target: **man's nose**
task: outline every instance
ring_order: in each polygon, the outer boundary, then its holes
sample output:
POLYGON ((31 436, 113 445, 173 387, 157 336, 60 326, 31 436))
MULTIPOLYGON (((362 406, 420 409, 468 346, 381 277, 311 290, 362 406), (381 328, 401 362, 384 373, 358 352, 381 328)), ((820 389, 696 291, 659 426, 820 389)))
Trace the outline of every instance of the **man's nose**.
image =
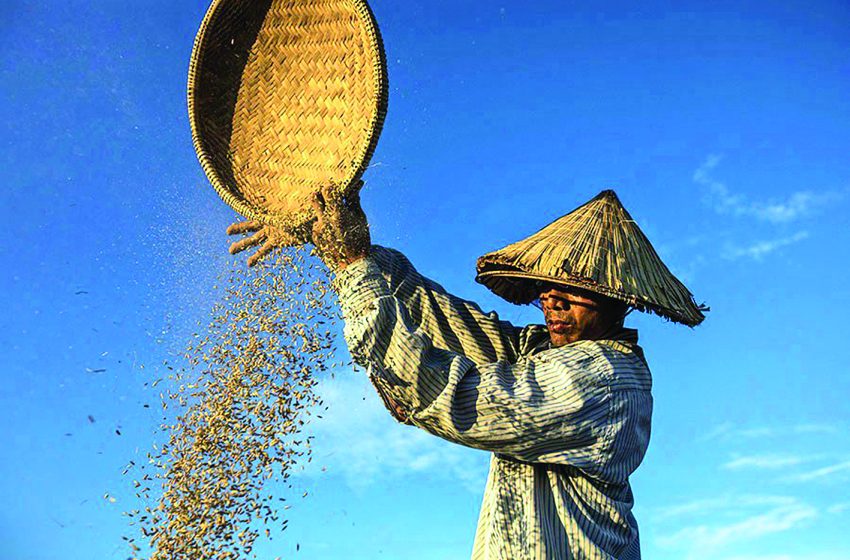
POLYGON ((540 300, 542 305, 545 309, 560 310, 569 308, 569 302, 557 297, 547 297, 545 293, 544 295, 542 295, 540 300))

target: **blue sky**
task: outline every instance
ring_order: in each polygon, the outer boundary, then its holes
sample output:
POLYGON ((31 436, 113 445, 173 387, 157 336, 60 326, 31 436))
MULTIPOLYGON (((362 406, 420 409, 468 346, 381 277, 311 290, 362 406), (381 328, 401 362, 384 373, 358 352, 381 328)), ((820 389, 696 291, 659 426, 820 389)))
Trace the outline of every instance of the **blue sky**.
MULTIPOLYGON (((647 458, 632 478, 645 558, 711 560, 849 559, 846 528, 850 522, 850 382, 845 365, 850 188, 850 6, 841 1, 591 3, 373 0, 387 47, 391 84, 390 113, 362 195, 375 242, 403 250, 422 272, 519 324, 537 321, 535 309, 509 306, 472 281, 477 256, 527 235, 605 189, 613 187, 671 268, 712 311, 704 325, 692 330, 633 313, 655 377, 653 435, 647 458)), ((4 412, 0 460, 0 560, 125 559, 123 511, 134 503, 123 466, 148 451, 157 421, 155 392, 146 388, 214 301, 212 285, 237 260, 227 255, 224 229, 235 217, 210 188, 193 152, 186 113, 185 82, 193 37, 207 6, 205 2, 11 1, 0 3, 0 176, 5 184, 0 211, 9 232, 0 250, 0 372, 0 404, 4 412)), ((321 386, 330 409, 315 430, 315 458, 291 492, 311 491, 289 511, 289 529, 262 551, 264 558, 454 559, 469 555, 488 457, 394 424, 360 375, 342 372, 321 386)))

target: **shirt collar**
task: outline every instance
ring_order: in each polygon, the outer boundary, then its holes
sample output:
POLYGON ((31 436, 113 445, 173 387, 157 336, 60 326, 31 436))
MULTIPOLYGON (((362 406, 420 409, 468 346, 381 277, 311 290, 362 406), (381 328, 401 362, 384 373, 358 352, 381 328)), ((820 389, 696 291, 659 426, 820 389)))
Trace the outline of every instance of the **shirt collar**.
POLYGON ((599 340, 611 340, 636 345, 638 344, 638 330, 629 328, 617 327, 616 328, 602 336, 599 340))
MULTIPOLYGON (((619 343, 642 355, 642 352, 638 343, 638 333, 637 329, 626 328, 618 326, 602 336, 596 341, 602 343, 614 344, 619 343)), ((533 353, 553 348, 548 332, 545 328, 545 326, 541 326, 541 342, 539 342, 533 353), (542 335, 545 334, 545 339, 542 335)))

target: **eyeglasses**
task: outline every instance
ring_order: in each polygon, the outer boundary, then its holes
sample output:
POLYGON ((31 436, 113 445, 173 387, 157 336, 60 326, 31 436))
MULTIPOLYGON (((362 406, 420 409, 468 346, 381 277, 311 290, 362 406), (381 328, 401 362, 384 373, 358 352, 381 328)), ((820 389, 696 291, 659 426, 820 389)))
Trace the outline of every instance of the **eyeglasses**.
MULTIPOLYGON (((546 290, 557 286, 551 283, 538 280, 532 281, 534 293, 541 293, 546 290)), ((543 305, 539 297, 530 302, 530 306, 531 305, 542 311, 543 309, 543 305)))
MULTIPOLYGON (((600 309, 600 305, 583 301, 576 301, 575 299, 571 299, 555 296, 547 296, 547 299, 551 298, 561 302, 564 307, 568 308, 573 306, 582 307, 592 310, 596 310, 600 309)), ((543 312, 544 309, 543 303, 539 297, 529 303, 543 312)))

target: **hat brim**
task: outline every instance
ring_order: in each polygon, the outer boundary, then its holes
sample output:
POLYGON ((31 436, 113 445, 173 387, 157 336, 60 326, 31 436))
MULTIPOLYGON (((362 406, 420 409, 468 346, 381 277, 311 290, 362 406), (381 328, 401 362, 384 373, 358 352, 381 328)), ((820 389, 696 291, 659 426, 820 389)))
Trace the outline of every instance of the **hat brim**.
POLYGON ((601 295, 624 303, 640 311, 652 313, 672 321, 694 327, 700 322, 674 310, 662 308, 638 297, 621 293, 589 280, 585 280, 578 278, 557 278, 515 270, 490 270, 479 273, 474 280, 485 286, 497 295, 510 302, 519 305, 528 305, 538 298, 539 292, 535 282, 544 282, 571 287, 601 295))

